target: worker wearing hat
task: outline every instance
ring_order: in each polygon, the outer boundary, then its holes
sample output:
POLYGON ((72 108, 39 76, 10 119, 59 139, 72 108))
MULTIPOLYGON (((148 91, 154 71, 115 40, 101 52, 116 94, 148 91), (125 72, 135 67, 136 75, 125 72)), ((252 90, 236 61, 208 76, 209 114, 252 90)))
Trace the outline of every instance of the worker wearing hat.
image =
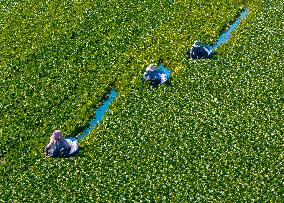
POLYGON ((155 65, 151 64, 146 68, 146 70, 142 78, 142 82, 144 85, 144 81, 150 81, 150 85, 153 87, 157 87, 160 84, 168 83, 171 72, 172 71, 167 70, 161 63, 156 69, 155 65))
POLYGON ((211 58, 213 53, 213 51, 212 47, 211 47, 207 45, 203 45, 199 42, 201 41, 195 41, 193 45, 192 44, 192 48, 188 51, 187 52, 188 57, 192 59, 202 59, 211 58))
POLYGON ((62 157, 67 156, 71 149, 71 147, 64 137, 63 138, 62 134, 60 130, 55 130, 52 134, 50 138, 50 140, 49 144, 45 147, 45 151, 46 155, 53 157, 62 157))

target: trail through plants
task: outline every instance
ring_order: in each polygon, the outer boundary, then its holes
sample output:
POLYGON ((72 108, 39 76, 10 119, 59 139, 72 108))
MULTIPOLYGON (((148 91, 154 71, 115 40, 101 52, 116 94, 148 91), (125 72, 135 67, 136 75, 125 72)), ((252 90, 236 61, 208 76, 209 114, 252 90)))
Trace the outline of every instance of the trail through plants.
POLYGON ((245 9, 241 14, 239 18, 238 17, 232 25, 231 24, 228 30, 221 35, 218 39, 216 43, 214 43, 212 47, 214 50, 221 46, 221 45, 225 43, 230 39, 231 35, 231 34, 239 25, 242 20, 248 15, 249 11, 249 9, 245 9))
POLYGON ((77 137, 78 140, 82 139, 89 135, 92 130, 103 118, 103 117, 109 108, 110 104, 114 101, 117 96, 117 92, 113 89, 112 89, 107 96, 108 98, 108 99, 104 101, 102 105, 96 109, 93 119, 89 122, 89 126, 77 137))

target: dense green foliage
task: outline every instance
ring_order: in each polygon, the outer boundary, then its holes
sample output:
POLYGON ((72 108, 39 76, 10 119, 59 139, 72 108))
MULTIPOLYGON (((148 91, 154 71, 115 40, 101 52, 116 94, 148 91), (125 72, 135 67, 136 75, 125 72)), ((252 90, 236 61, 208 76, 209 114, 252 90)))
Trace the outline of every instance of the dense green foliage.
POLYGON ((87 201, 116 201, 135 200, 218 202, 223 201, 233 202, 237 201, 280 202, 283 191, 283 129, 283 101, 279 100, 283 93, 283 58, 280 54, 283 46, 283 6, 280 1, 255 2, 248 5, 232 0, 223 4, 218 1, 199 1, 194 2, 180 1, 134 1, 97 1, 93 2, 69 1, 62 3, 58 1, 47 2, 25 1, 0 14, 4 16, 0 21, 1 44, 0 79, 1 96, 0 148, 1 174, 4 178, 0 184, 0 200, 5 201, 87 201), (119 97, 112 105, 103 122, 96 127, 92 134, 80 143, 83 148, 78 159, 44 159, 42 149, 53 129, 58 128, 67 134, 76 134, 87 122, 94 108, 113 84, 118 89, 119 97), (218 49, 218 56, 213 60, 190 61, 184 59, 184 53, 197 37, 207 43, 214 43, 227 23, 232 21, 244 6, 250 6, 250 15, 241 25, 229 42, 218 49), (163 56, 174 71, 172 86, 162 86, 156 90, 140 86, 140 77, 143 70, 150 62, 156 62, 163 56))
POLYGON ((136 70, 143 70, 151 58, 157 62, 160 56, 170 56, 177 59, 186 48, 183 42, 192 43, 197 29, 193 32, 189 32, 189 27, 200 27, 200 32, 209 35, 215 32, 215 39, 224 24, 234 17, 241 8, 235 8, 233 2, 225 6, 219 3, 211 3, 197 4, 190 7, 185 3, 141 1, 139 4, 131 2, 99 1, 93 2, 68 1, 64 2, 58 1, 47 2, 35 1, 24 1, 10 7, 4 12, 0 27, 1 57, 1 90, 4 94, 1 104, 1 130, 0 138, 3 140, 0 147, 6 158, 24 157, 32 152, 35 156, 40 157, 43 144, 52 130, 56 128, 62 129, 66 134, 74 135, 86 125, 94 109, 110 87, 115 81, 119 81, 118 88, 127 87, 127 81, 142 73, 136 70), (192 10, 197 12, 188 12, 188 7, 192 10), (182 48, 182 52, 174 52, 182 48), (186 41, 190 36, 193 40, 186 41), (216 8, 211 11, 210 6, 216 8), (14 148, 27 150, 13 150, 14 148), (209 9, 199 10, 204 7, 209 9), (179 41, 181 46, 176 46, 179 41), (40 147, 34 149, 35 145, 40 147), (215 10, 219 8, 219 13, 215 10), (161 50, 156 50, 157 46, 161 50), (34 139, 30 139, 32 135, 34 139))

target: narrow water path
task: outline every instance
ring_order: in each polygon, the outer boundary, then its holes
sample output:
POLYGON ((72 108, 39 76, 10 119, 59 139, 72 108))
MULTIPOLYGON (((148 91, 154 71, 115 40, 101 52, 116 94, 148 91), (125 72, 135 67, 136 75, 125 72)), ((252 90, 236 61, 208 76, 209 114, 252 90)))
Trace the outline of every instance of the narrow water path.
POLYGON ((222 34, 218 39, 217 42, 214 43, 212 47, 213 49, 214 50, 221 46, 221 45, 225 43, 230 39, 231 33, 233 31, 237 28, 242 20, 248 15, 249 11, 249 9, 245 9, 241 14, 239 18, 237 18, 235 22, 231 25, 230 25, 229 29, 222 34))
POLYGON ((84 138, 89 135, 92 130, 103 118, 103 117, 108 109, 110 105, 115 99, 117 96, 117 92, 113 89, 107 94, 108 99, 104 101, 102 105, 98 107, 95 111, 93 119, 89 122, 89 127, 82 132, 77 138, 79 140, 84 138))

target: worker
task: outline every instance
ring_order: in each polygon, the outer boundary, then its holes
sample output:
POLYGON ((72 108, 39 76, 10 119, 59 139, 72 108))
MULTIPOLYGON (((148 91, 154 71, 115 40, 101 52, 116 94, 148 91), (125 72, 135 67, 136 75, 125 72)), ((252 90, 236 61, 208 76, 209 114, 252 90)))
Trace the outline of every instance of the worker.
POLYGON ((66 157, 68 156, 70 151, 71 151, 71 147, 67 140, 63 137, 61 131, 59 130, 55 130, 52 134, 50 138, 50 142, 49 143, 45 148, 45 153, 47 156, 54 157, 66 157))
POLYGON ((170 78, 171 72, 170 70, 166 69, 166 67, 161 64, 156 68, 153 64, 150 64, 146 69, 142 78, 142 83, 143 85, 145 80, 150 82, 150 84, 152 87, 156 87, 160 84, 168 83, 170 78))
POLYGON ((211 58, 213 54, 213 50, 211 46, 205 45, 203 45, 199 42, 201 41, 195 41, 195 42, 192 46, 192 48, 188 51, 187 52, 188 57, 192 59, 204 59, 211 58))

